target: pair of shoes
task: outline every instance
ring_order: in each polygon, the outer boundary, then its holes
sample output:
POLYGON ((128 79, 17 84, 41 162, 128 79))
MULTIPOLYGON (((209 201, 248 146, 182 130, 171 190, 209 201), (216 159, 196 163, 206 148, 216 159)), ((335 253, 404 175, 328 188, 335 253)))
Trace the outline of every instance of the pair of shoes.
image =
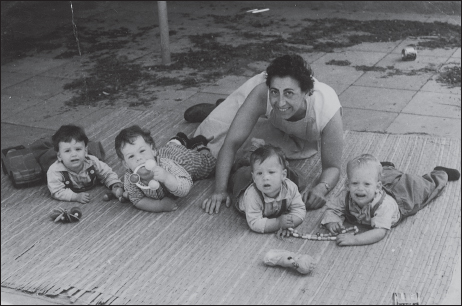
POLYGON ((222 103, 225 99, 218 99, 215 104, 216 105, 209 103, 202 103, 192 106, 185 111, 184 115, 184 119, 189 122, 192 123, 199 123, 203 121, 216 107, 217 106, 222 103))
POLYGON ((433 169, 435 170, 441 170, 447 173, 448 177, 448 181, 457 181, 460 177, 460 173, 458 170, 450 168, 442 167, 443 166, 438 166, 433 169))

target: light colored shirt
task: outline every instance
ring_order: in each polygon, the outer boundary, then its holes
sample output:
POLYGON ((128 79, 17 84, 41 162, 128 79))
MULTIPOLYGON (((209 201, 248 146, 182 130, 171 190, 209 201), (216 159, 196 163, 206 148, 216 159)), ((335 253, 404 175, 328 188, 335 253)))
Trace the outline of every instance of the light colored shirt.
MULTIPOLYGON (((178 188, 174 191, 167 190, 161 184, 157 190, 146 189, 142 189, 130 182, 130 176, 133 172, 129 169, 125 172, 124 181, 124 190, 128 192, 129 199, 135 206, 142 198, 147 197, 152 198, 158 200, 162 199, 169 193, 175 196, 179 197, 183 197, 187 195, 192 187, 193 183, 191 176, 186 170, 177 163, 171 159, 159 157, 158 160, 158 165, 164 169, 168 172, 175 176, 178 182, 178 188)), ((141 181, 139 185, 146 186, 141 181)))
POLYGON ((245 211, 247 223, 252 230, 256 232, 263 233, 269 216, 279 212, 281 209, 283 200, 285 199, 289 215, 296 216, 302 220, 305 219, 306 209, 301 196, 295 183, 286 178, 282 183, 280 193, 274 198, 268 197, 257 189, 254 183, 247 188, 239 204, 239 208, 243 211, 245 211), (263 194, 263 202, 261 196, 263 194))
MULTIPOLYGON (((374 198, 371 203, 361 208, 353 200, 349 200, 350 204, 349 208, 351 214, 357 219, 358 223, 370 226, 374 228, 380 228, 389 229, 398 222, 401 216, 398 205, 394 198, 387 194, 379 208, 376 210, 374 215, 371 215, 371 210, 377 205, 385 191, 381 190, 374 198)), ((345 198, 349 190, 345 189, 332 200, 327 203, 327 208, 323 216, 321 223, 322 225, 333 222, 343 223, 345 219, 345 215, 346 207, 345 198)))
POLYGON ((65 167, 63 163, 59 161, 55 161, 49 168, 47 172, 47 184, 53 198, 63 201, 70 201, 75 192, 65 186, 65 179, 61 171, 65 171, 68 172, 70 180, 75 188, 81 188, 90 186, 92 183, 87 171, 91 166, 94 166, 96 174, 96 178, 102 183, 109 188, 111 186, 115 183, 121 183, 116 173, 105 163, 101 161, 96 157, 92 155, 89 155, 84 161, 84 168, 78 173, 74 172, 65 167))

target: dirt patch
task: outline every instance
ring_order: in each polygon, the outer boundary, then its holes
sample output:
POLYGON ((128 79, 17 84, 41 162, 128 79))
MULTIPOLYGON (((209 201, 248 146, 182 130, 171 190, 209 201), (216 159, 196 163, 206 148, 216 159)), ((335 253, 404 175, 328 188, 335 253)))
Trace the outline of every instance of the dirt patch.
POLYGON ((445 85, 450 88, 457 87, 461 87, 461 67, 459 66, 455 66, 453 67, 447 67, 443 69, 440 73, 436 81, 445 85))
POLYGON ((324 63, 327 65, 332 65, 343 66, 347 66, 351 65, 351 62, 347 60, 331 60, 331 61, 324 63))
POLYGON ((339 48, 348 47, 365 42, 383 42, 396 41, 411 37, 426 37, 428 40, 424 42, 419 42, 418 46, 431 49, 436 48, 453 48, 460 47, 461 43, 460 37, 461 33, 461 27, 459 26, 441 22, 427 23, 415 21, 397 20, 384 20, 362 21, 342 19, 321 19, 317 20, 303 19, 308 24, 302 29, 291 34, 287 41, 288 43, 297 44, 304 44, 307 42, 312 42, 313 49, 319 52, 332 52, 334 48, 339 48))

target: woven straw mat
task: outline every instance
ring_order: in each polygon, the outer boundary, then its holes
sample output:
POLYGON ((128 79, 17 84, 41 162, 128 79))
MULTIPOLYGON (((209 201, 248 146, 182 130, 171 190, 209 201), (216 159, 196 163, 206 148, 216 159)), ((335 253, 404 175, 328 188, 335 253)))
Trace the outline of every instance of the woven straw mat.
MULTIPOLYGON (((300 239, 277 240, 273 234, 257 234, 249 229, 244 218, 233 208, 222 207, 219 214, 210 215, 203 212, 200 204, 213 190, 213 179, 196 182, 189 195, 178 200, 179 209, 174 212, 157 214, 141 211, 129 204, 116 201, 103 202, 102 197, 106 190, 102 185, 90 191, 92 201, 88 204, 61 202, 51 199, 46 185, 14 190, 7 176, 1 173, 1 285, 5 287, 50 296, 68 296, 71 302, 87 304, 373 304, 392 304, 392 292, 420 292, 422 304, 436 304, 444 298, 450 283, 461 239, 460 182, 449 182, 442 194, 427 207, 392 230, 385 239, 373 245, 352 247, 339 247, 332 241, 311 241, 300 239), (266 266, 263 262, 264 256, 269 249, 283 249, 312 256, 317 262, 316 270, 307 275, 302 275, 291 269, 266 266), (67 209, 78 205, 84 213, 82 219, 76 223, 65 224, 52 222, 49 216, 50 211, 58 206, 67 209)), ((346 131, 340 181, 327 198, 337 194, 344 184, 346 162, 361 153, 372 153, 382 161, 391 161, 402 171, 422 175, 430 171, 437 165, 460 169, 461 152, 460 140, 418 135, 396 135, 346 131)), ((197 125, 186 123, 179 112, 164 116, 155 113, 121 109, 114 112, 86 130, 90 139, 101 141, 107 153, 106 161, 121 177, 125 171, 115 155, 114 138, 121 129, 136 121, 141 127, 150 129, 157 144, 163 144, 180 130, 190 135, 197 125)), ((293 163, 311 183, 320 175, 321 167, 319 155, 310 159, 293 163)), ((307 233, 325 232, 318 227, 325 208, 309 212, 298 231, 307 233)))

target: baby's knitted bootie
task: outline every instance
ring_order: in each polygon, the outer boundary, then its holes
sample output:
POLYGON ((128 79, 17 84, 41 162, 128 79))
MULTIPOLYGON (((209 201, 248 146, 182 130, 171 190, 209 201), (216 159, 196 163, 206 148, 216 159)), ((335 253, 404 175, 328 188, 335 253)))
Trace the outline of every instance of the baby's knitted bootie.
POLYGON ((307 274, 314 270, 315 266, 314 260, 311 256, 304 254, 299 254, 285 250, 273 249, 268 251, 264 258, 264 263, 270 266, 275 266, 277 265, 288 268, 292 268, 296 270, 302 274, 307 274))
POLYGON ((460 173, 458 170, 450 168, 442 167, 443 166, 438 166, 433 169, 435 170, 441 170, 447 173, 448 177, 448 181, 457 181, 460 177, 460 173))
POLYGON ((206 147, 209 141, 208 141, 206 137, 202 135, 197 135, 199 136, 194 137, 189 140, 189 149, 195 149, 199 150, 206 147))
POLYGON ((184 133, 180 132, 176 134, 177 135, 173 137, 169 140, 175 140, 179 142, 180 142, 180 144, 187 148, 189 147, 189 138, 184 133))

